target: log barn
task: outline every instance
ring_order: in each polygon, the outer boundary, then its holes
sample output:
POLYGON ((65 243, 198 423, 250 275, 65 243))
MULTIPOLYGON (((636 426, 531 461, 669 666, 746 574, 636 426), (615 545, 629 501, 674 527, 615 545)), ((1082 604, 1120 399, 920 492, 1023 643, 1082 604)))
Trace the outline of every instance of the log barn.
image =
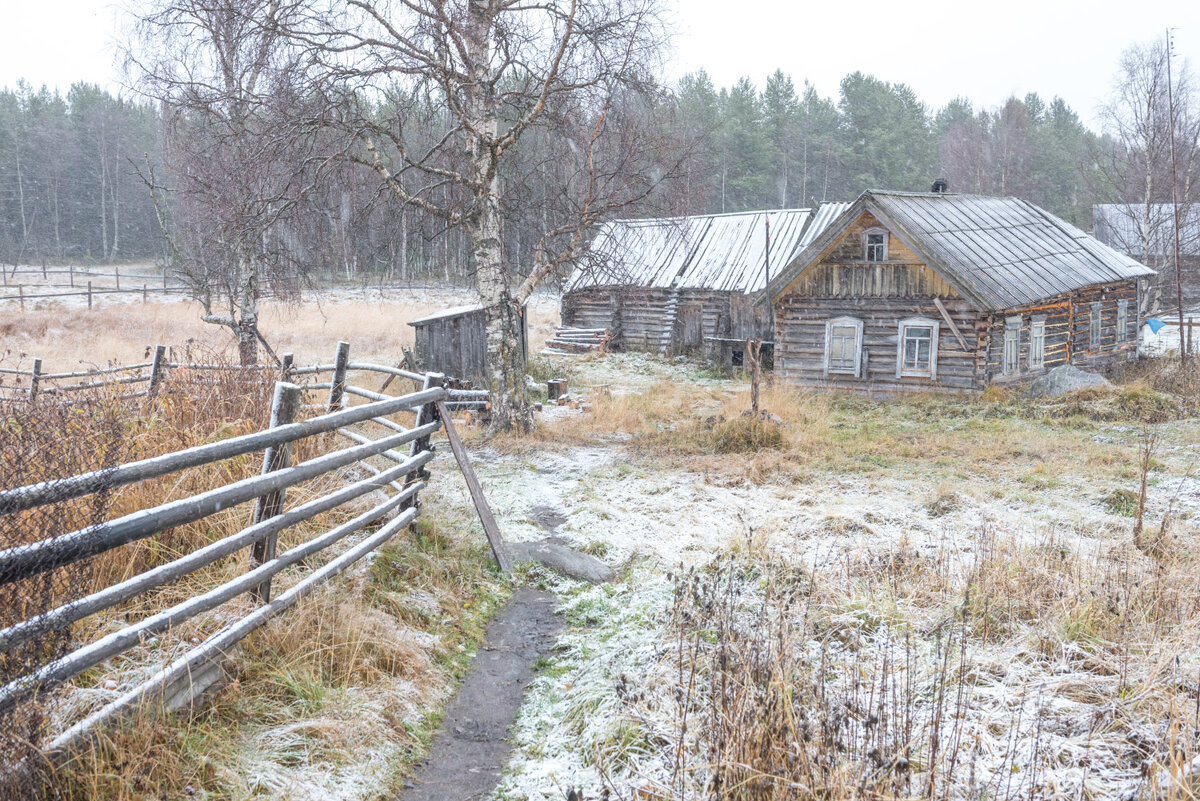
POLYGON ((1155 272, 1057 217, 1021 199, 950 194, 867 191, 830 223, 770 284, 778 330, 774 369, 792 385, 873 393, 924 391, 959 393, 980 392, 989 385, 1023 381, 1064 363, 1095 370, 1135 356, 1142 317, 1139 300, 1155 272))
POLYGON ((610 330, 613 348, 649 351, 663 356, 684 353, 704 353, 728 364, 740 364, 746 338, 771 339, 770 314, 763 297, 768 271, 781 269, 831 220, 850 204, 824 204, 816 210, 800 209, 654 219, 612 221, 604 225, 565 285, 562 303, 562 322, 567 327, 610 330))

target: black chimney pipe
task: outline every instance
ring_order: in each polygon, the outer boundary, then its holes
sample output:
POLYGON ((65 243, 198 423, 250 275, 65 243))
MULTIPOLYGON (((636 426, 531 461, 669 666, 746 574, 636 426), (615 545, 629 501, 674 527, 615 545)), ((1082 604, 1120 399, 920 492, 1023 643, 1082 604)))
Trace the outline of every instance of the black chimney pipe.
POLYGON ((939 194, 947 193, 948 189, 948 181, 944 178, 937 178, 932 185, 931 192, 939 194))

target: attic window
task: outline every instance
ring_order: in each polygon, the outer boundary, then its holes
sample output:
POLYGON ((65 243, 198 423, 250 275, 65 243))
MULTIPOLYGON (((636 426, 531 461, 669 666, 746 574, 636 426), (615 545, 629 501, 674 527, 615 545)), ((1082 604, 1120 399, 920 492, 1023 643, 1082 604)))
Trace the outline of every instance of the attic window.
POLYGON ((867 262, 883 262, 888 260, 888 233, 880 228, 872 228, 865 231, 862 236, 863 248, 863 259, 867 262))

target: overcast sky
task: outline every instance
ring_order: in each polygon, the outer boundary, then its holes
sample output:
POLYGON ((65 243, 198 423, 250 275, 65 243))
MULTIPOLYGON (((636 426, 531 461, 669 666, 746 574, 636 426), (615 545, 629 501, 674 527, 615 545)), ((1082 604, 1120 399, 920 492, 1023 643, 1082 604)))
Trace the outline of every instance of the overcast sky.
MULTIPOLYGON (((978 106, 995 107, 1011 96, 1036 91, 1048 98, 1060 94, 1090 124, 1096 124, 1096 109, 1110 90, 1119 55, 1128 45, 1163 36, 1166 26, 1176 27, 1176 54, 1200 63, 1200 3, 1195 0, 1080 1, 1050 0, 1002 0, 984 3, 959 0, 858 0, 854 2, 805 2, 801 0, 673 0, 675 51, 669 66, 670 79, 704 67, 720 86, 747 75, 761 87, 769 73, 780 67, 800 84, 807 77, 824 96, 836 97, 839 79, 857 69, 891 82, 907 83, 935 109, 956 96, 967 96, 978 106)), ((0 86, 13 86, 19 78, 66 90, 73 81, 85 80, 116 88, 120 82, 113 49, 119 36, 118 8, 106 0, 0 0, 0 86)))

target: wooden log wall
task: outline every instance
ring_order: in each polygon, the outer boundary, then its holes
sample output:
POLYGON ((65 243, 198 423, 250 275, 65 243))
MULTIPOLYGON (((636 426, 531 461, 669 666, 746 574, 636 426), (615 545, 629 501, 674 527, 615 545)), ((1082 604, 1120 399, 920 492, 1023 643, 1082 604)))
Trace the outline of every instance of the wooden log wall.
POLYGON ((964 350, 932 299, 876 298, 809 298, 793 294, 781 298, 776 305, 777 337, 775 355, 776 374, 792 385, 812 388, 886 394, 913 391, 956 393, 979 391, 984 387, 989 317, 976 311, 960 298, 942 302, 968 346, 964 350), (912 317, 924 317, 939 322, 937 379, 913 377, 896 378, 899 321, 912 317), (826 321, 841 316, 852 317, 863 321, 863 357, 866 363, 861 377, 824 373, 826 321))
POLYGON ((1120 361, 1136 358, 1138 339, 1142 320, 1139 316, 1139 298, 1136 282, 1128 281, 1086 288, 1040 303, 992 315, 988 336, 990 344, 987 372, 989 382, 1001 384, 1031 378, 1068 362, 1086 370, 1103 370, 1120 361), (1003 342, 1008 318, 1019 315, 1021 319, 1019 330, 1019 370, 1006 374, 1003 369, 1003 342), (1043 369, 1031 370, 1029 365, 1030 323, 1034 317, 1043 315, 1046 323, 1045 364, 1043 369), (1090 324, 1092 302, 1100 302, 1101 324, 1101 339, 1098 348, 1091 345, 1090 324), (1127 300, 1128 316, 1125 341, 1118 342, 1116 330, 1119 300, 1127 300))

